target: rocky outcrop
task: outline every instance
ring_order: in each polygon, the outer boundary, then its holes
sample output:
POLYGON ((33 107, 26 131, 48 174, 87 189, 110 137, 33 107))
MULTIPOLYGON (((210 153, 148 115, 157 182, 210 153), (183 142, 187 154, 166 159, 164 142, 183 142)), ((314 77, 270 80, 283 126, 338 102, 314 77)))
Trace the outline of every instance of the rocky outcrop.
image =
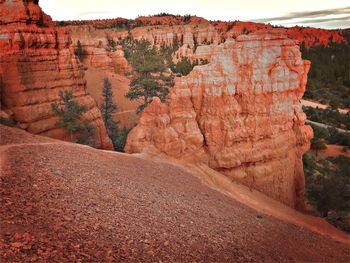
POLYGON ((57 30, 50 18, 42 12, 36 1, 9 0, 0 2, 0 65, 1 103, 2 109, 10 113, 20 127, 32 133, 60 139, 67 140, 67 133, 56 126, 57 119, 52 112, 51 103, 59 101, 59 91, 71 90, 76 101, 87 106, 88 110, 83 117, 85 120, 92 121, 97 129, 94 139, 100 148, 111 149, 112 145, 107 135, 106 130, 95 102, 86 90, 86 83, 82 66, 75 55, 71 43, 70 35, 65 30, 57 30))
POLYGON ((303 205, 304 179, 302 165, 302 155, 309 147, 312 131, 310 127, 304 125, 305 117, 299 101, 304 93, 310 62, 302 60, 297 43, 275 30, 273 34, 266 31, 260 31, 247 35, 243 35, 217 46, 210 63, 203 66, 197 66, 188 76, 175 79, 175 84, 167 98, 168 104, 163 104, 156 98, 145 110, 137 126, 130 132, 125 150, 130 153, 149 152, 162 153, 170 157, 189 161, 204 162, 236 181, 258 190, 294 208, 303 205))

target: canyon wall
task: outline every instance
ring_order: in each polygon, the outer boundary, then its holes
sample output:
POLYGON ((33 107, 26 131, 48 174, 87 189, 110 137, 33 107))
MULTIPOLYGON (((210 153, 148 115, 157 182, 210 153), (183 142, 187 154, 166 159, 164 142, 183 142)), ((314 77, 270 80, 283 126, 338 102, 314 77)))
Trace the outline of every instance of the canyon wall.
POLYGON ((112 39, 117 43, 119 38, 125 38, 130 35, 135 39, 146 39, 155 45, 163 45, 172 46, 175 42, 180 45, 173 57, 176 64, 182 57, 188 57, 192 62, 196 59, 210 60, 221 50, 216 49, 216 45, 236 38, 240 35, 264 29, 265 30, 282 32, 290 38, 295 39, 307 47, 322 45, 327 46, 329 41, 344 42, 346 38, 342 37, 343 30, 329 30, 297 27, 289 28, 275 28, 267 24, 237 21, 233 22, 209 21, 203 18, 192 16, 187 18, 180 16, 154 16, 150 17, 139 17, 133 21, 121 18, 105 20, 77 21, 56 22, 61 26, 69 31, 75 48, 79 39, 85 51, 85 57, 82 62, 85 67, 85 77, 87 81, 87 89, 97 103, 100 103, 103 80, 107 76, 113 85, 114 99, 118 106, 117 112, 114 116, 119 125, 130 127, 138 122, 138 116, 135 112, 139 102, 126 99, 123 95, 128 91, 132 69, 125 59, 121 46, 117 46, 116 52, 109 50, 107 39, 112 39))
POLYGON ((134 20, 130 20, 121 18, 100 20, 76 21, 64 21, 58 22, 59 25, 66 26, 84 26, 88 25, 99 30, 113 29, 119 36, 124 37, 128 35, 128 30, 136 38, 143 37, 149 39, 152 43, 161 44, 171 44, 175 38, 184 39, 185 45, 193 43, 193 37, 196 39, 198 44, 213 42, 222 42, 229 38, 236 38, 238 35, 250 33, 263 29, 284 31, 284 34, 290 38, 297 40, 308 48, 314 46, 328 46, 330 41, 337 43, 346 43, 345 33, 349 33, 349 29, 328 30, 319 28, 305 27, 299 27, 299 26, 284 28, 261 23, 237 21, 209 21, 203 18, 195 16, 181 16, 167 15, 157 16, 139 17, 134 20))
POLYGON ((136 113, 136 109, 139 104, 137 101, 131 101, 124 96, 129 89, 130 79, 130 74, 132 71, 132 67, 125 58, 123 50, 120 45, 116 45, 115 49, 111 50, 108 43, 109 38, 117 44, 118 40, 114 31, 108 29, 100 30, 88 25, 83 25, 79 26, 73 26, 67 27, 72 39, 74 48, 75 48, 79 40, 84 51, 84 57, 82 61, 85 68, 85 78, 87 81, 87 90, 99 105, 101 101, 104 78, 108 78, 112 84, 113 98, 117 105, 117 112, 113 115, 120 127, 132 127, 138 120, 138 116, 136 113))
POLYGON ((59 139, 68 140, 68 134, 61 128, 57 128, 56 123, 58 119, 52 112, 51 103, 59 101, 59 92, 68 90, 72 91, 75 100, 87 106, 88 110, 84 115, 83 119, 92 122, 97 129, 93 139, 97 142, 97 148, 111 149, 112 145, 107 133, 99 111, 93 98, 87 93, 83 67, 74 54, 70 36, 65 30, 55 28, 54 24, 49 16, 45 15, 37 4, 38 1, 6 0, 0 0, 0 74, 1 96, 1 108, 11 115, 18 125, 29 132, 59 139))
POLYGON ((309 149, 312 129, 304 124, 306 117, 302 110, 300 100, 304 93, 310 62, 302 60, 297 41, 288 39, 282 32, 275 30, 271 32, 262 30, 255 33, 239 36, 234 40, 228 40, 224 44, 216 45, 214 53, 209 64, 195 67, 189 75, 175 79, 175 85, 169 93, 166 104, 161 103, 156 97, 141 115, 139 123, 129 134, 125 150, 129 153, 154 152, 173 158, 194 162, 204 162, 236 181, 242 183, 292 207, 302 207, 304 203, 304 180, 302 160, 302 154, 309 149))

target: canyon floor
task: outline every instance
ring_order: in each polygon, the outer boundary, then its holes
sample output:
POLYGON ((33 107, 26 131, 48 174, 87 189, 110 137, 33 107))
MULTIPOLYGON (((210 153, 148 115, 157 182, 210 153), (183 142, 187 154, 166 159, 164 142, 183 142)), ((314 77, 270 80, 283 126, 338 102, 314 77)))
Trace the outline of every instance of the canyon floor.
MULTIPOLYGON (((171 261, 190 262, 286 262, 290 261, 345 262, 349 259, 349 237, 329 226, 322 235, 308 227, 296 222, 292 223, 264 209, 253 209, 254 205, 247 206, 242 204, 237 196, 245 192, 226 194, 210 187, 201 179, 189 172, 192 169, 130 155, 93 149, 89 147, 72 144, 32 135, 20 130, 0 125, 1 181, 1 220, 0 257, 1 261, 21 262, 40 261, 57 262, 68 261, 103 262, 114 261, 167 262, 171 261)), ((255 207, 262 207, 267 204, 263 200, 255 207)), ((277 204, 274 209, 279 209, 277 204)))

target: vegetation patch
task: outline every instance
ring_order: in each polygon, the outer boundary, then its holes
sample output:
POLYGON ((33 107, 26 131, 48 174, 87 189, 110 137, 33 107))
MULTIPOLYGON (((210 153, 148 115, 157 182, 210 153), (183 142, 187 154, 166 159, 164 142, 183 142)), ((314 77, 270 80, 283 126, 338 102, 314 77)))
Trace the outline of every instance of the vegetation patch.
POLYGON ((90 122, 81 120, 82 115, 87 111, 87 107, 84 105, 82 105, 73 100, 73 96, 72 91, 68 91, 62 92, 62 90, 59 94, 61 99, 62 103, 58 103, 56 102, 51 104, 52 109, 55 115, 59 117, 59 120, 56 125, 63 128, 68 132, 70 137, 70 141, 91 146, 95 146, 96 142, 90 138, 95 134, 96 130, 95 126, 90 122))
POLYGON ((169 66, 173 63, 171 56, 178 45, 173 44, 173 47, 169 48, 164 45, 160 48, 153 45, 147 40, 143 39, 139 40, 135 40, 130 36, 125 39, 121 40, 120 43, 123 47, 126 59, 133 67, 134 71, 129 90, 125 96, 132 100, 138 100, 140 99, 144 102, 137 108, 137 113, 142 112, 146 106, 150 103, 153 97, 159 97, 165 103, 165 98, 169 91, 169 88, 174 85, 173 76, 168 70, 169 66))
POLYGON ((171 68, 172 72, 173 72, 179 76, 185 76, 189 74, 193 69, 195 66, 200 65, 204 65, 209 63, 210 62, 206 59, 201 59, 199 60, 197 59, 192 62, 186 57, 182 57, 180 61, 172 66, 171 68))
POLYGON ((301 47, 302 58, 305 59, 310 60, 312 65, 309 73, 306 91, 304 97, 310 99, 318 101, 324 104, 336 105, 341 108, 350 108, 350 77, 349 70, 350 66, 349 57, 349 52, 350 34, 343 35, 347 39, 347 43, 334 43, 330 38, 328 47, 320 46, 315 46, 308 49, 302 44, 301 47))
POLYGON ((345 114, 341 113, 336 109, 332 108, 325 109, 321 109, 305 106, 303 106, 303 110, 307 116, 308 119, 312 121, 321 123, 335 127, 342 129, 350 130, 350 114, 349 112, 345 114))
POLYGON ((113 119, 113 114, 115 114, 117 110, 117 106, 113 100, 113 96, 112 85, 108 78, 104 78, 104 84, 102 92, 102 100, 100 105, 100 109, 105 126, 107 130, 107 133, 111 140, 115 151, 123 152, 126 142, 128 133, 130 132, 132 128, 128 128, 124 127, 124 128, 120 130, 117 122, 113 119))
POLYGON ((315 125, 311 124, 310 126, 312 127, 314 134, 314 136, 311 142, 311 146, 315 151, 325 149, 325 144, 335 144, 343 146, 348 147, 350 146, 350 132, 339 132, 336 128, 332 127, 328 128, 319 127, 315 125))
POLYGON ((341 155, 334 157, 330 157, 323 159, 318 159, 313 152, 308 152, 303 156, 304 170, 306 182, 306 189, 305 194, 309 201, 316 209, 320 216, 324 217, 328 221, 335 226, 344 230, 350 233, 350 217, 349 213, 350 209, 350 176, 349 172, 350 162, 350 158, 341 155))

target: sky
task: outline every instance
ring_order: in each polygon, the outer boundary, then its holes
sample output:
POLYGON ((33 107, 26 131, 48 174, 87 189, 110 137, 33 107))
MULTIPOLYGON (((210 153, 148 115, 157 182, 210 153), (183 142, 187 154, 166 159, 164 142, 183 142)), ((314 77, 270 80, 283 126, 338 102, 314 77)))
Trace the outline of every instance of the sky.
POLYGON ((81 20, 111 18, 123 17, 124 18, 133 19, 139 16, 157 14, 163 12, 184 15, 188 14, 195 15, 211 20, 234 21, 234 20, 249 21, 253 21, 274 24, 272 25, 293 26, 298 25, 331 29, 334 28, 350 28, 350 0, 237 0, 147 0, 44 0, 40 0, 39 4, 46 13, 52 16, 53 20, 81 20))

